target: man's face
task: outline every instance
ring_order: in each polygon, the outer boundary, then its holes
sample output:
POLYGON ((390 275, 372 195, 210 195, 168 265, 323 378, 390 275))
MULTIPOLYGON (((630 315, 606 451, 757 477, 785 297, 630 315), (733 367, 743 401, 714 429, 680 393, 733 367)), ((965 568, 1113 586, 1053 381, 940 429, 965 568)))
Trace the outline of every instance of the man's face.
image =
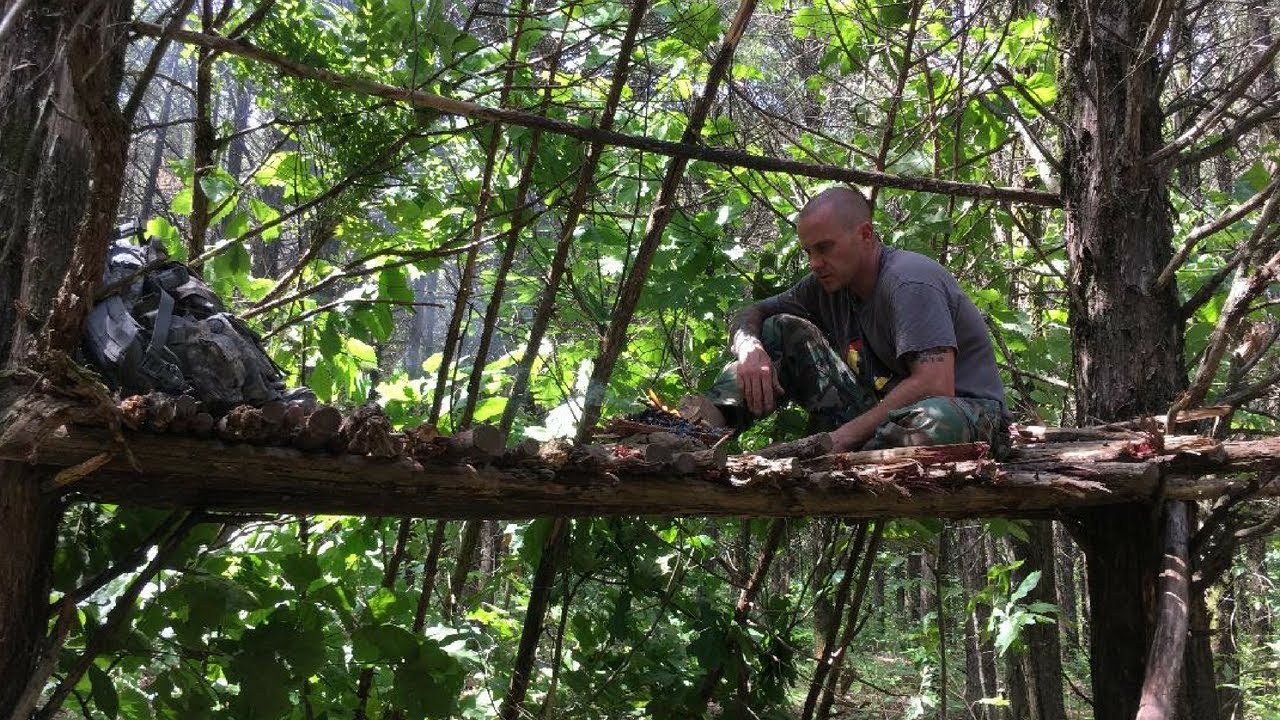
POLYGON ((841 288, 852 288, 858 280, 867 273, 872 257, 873 244, 870 240, 872 232, 869 222, 863 221, 850 226, 848 222, 841 222, 841 213, 832 212, 828 207, 805 217, 797 225, 801 246, 808 256, 810 269, 825 291, 833 292, 841 288))

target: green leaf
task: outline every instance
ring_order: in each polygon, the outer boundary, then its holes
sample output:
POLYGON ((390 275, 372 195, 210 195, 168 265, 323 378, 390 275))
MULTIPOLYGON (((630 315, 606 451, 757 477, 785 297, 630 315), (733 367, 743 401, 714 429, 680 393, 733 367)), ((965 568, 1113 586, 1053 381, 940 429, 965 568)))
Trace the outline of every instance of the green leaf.
POLYGON ((114 682, 109 675, 95 664, 90 664, 88 671, 92 689, 91 693, 95 707, 107 717, 113 719, 117 717, 119 710, 119 699, 114 682))
POLYGON ((441 649, 438 643, 424 638, 417 657, 397 668, 394 674, 392 687, 389 696, 393 703, 406 709, 410 715, 429 718, 448 718, 455 714, 466 675, 464 669, 456 659, 441 649))
POLYGON ((889 2, 880 5, 877 9, 878 18, 882 24, 889 26, 901 26, 906 24, 910 17, 911 2, 889 2))
POLYGON ((192 210, 192 198, 193 194, 191 188, 184 188, 175 195, 170 204, 170 209, 173 214, 186 216, 191 214, 192 210))
POLYGON ((284 556, 279 560, 284 578, 292 585, 301 590, 307 589, 311 583, 321 578, 323 574, 318 562, 313 555, 306 553, 298 553, 284 556))
POLYGON ((1010 603, 1016 603, 1024 597, 1035 588, 1038 583, 1042 572, 1037 570, 1029 573, 1022 581, 1014 592, 1010 597, 1010 603))
POLYGON ((238 210, 231 213, 227 218, 222 228, 222 235, 226 238, 232 238, 241 236, 248 230, 249 222, 247 214, 238 210))
POLYGON ((343 342, 339 335, 335 326, 336 322, 330 317, 322 326, 318 339, 318 346, 323 356, 330 359, 338 355, 341 351, 343 342))
POLYGON ((391 589, 384 587, 379 587, 369 599, 367 605, 374 619, 379 622, 386 622, 392 613, 393 607, 396 604, 398 597, 391 589))
POLYGON ((482 423, 492 418, 500 416, 504 411, 508 403, 508 397, 491 397, 485 399, 478 404, 474 412, 474 421, 478 423, 482 423))
POLYGON ((696 658, 700 666, 705 669, 709 669, 720 666, 727 658, 725 638, 723 633, 717 629, 713 628, 702 631, 693 642, 689 643, 688 650, 689 654, 696 658))
POLYGON ((415 302, 415 297, 413 290, 409 286, 404 268, 386 268, 379 273, 379 298, 403 302, 415 302))
POLYGON ((146 226, 145 233, 148 238, 158 238, 170 257, 180 262, 186 260, 186 247, 178 230, 166 219, 162 217, 154 217, 149 220, 146 226))
POLYGON ((273 720, 286 714, 291 706, 289 699, 289 672, 271 653, 245 652, 235 656, 228 668, 228 677, 239 684, 239 692, 232 706, 232 716, 246 720, 273 720))
POLYGON ((352 657, 357 662, 370 664, 388 661, 402 660, 416 656, 419 650, 418 638, 409 631, 394 625, 379 624, 363 626, 352 634, 353 651, 352 657))
POLYGON ((122 687, 119 692, 120 706, 120 716, 128 720, 151 720, 154 716, 152 708, 152 701, 136 689, 129 687, 122 687))

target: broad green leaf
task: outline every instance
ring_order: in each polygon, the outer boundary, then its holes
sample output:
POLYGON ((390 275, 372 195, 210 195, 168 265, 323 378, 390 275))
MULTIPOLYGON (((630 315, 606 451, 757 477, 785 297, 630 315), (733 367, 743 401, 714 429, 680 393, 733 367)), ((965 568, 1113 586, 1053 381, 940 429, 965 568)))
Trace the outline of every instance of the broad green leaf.
POLYGON ((91 686, 91 693, 95 707, 108 718, 114 720, 119 712, 119 699, 114 682, 110 676, 95 664, 91 664, 88 669, 91 686))

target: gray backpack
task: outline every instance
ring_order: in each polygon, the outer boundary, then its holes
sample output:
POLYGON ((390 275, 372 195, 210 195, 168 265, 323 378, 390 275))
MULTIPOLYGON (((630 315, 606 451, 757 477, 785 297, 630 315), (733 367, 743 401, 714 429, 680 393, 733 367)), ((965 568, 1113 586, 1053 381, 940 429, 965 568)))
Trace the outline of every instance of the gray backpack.
POLYGON ((241 404, 260 405, 266 401, 314 398, 304 387, 286 393, 281 369, 264 353, 259 336, 241 319, 227 312, 219 297, 200 279, 192 275, 185 265, 169 259, 157 242, 141 248, 126 238, 138 234, 127 225, 110 247, 102 288, 120 287, 94 305, 87 320, 82 344, 86 359, 103 375, 107 383, 126 395, 159 391, 172 394, 190 394, 219 412, 241 404))

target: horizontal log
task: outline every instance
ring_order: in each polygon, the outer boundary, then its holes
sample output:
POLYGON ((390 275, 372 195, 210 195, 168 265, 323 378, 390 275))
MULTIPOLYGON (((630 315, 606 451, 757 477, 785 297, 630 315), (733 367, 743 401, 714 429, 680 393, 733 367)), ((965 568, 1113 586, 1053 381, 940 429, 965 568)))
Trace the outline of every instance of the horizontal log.
MULTIPOLYGON (((1001 467, 984 458, 929 466, 914 458, 889 456, 883 464, 851 467, 844 463, 822 462, 820 470, 806 468, 803 460, 734 456, 724 468, 712 467, 699 476, 641 468, 624 472, 574 465, 574 455, 590 459, 586 453, 564 452, 554 467, 439 464, 404 456, 392 459, 307 453, 291 448, 228 443, 220 440, 126 432, 124 437, 141 472, 117 455, 66 487, 83 499, 142 506, 275 513, 323 513, 452 518, 630 515, 907 517, 1047 516, 1085 507, 1166 497, 1188 500, 1239 488, 1224 476, 1241 467, 1253 470, 1280 467, 1280 439, 1223 445, 1216 454, 1192 457, 1195 463, 1216 463, 1216 474, 1198 482, 1180 464, 1185 455, 1135 462, 1088 462, 1041 458, 1039 462, 1001 467)), ((63 468, 78 466, 112 448, 109 433, 102 428, 69 426, 46 436, 32 456, 16 445, 0 445, 0 458, 31 462, 48 468, 51 476, 63 468)))

